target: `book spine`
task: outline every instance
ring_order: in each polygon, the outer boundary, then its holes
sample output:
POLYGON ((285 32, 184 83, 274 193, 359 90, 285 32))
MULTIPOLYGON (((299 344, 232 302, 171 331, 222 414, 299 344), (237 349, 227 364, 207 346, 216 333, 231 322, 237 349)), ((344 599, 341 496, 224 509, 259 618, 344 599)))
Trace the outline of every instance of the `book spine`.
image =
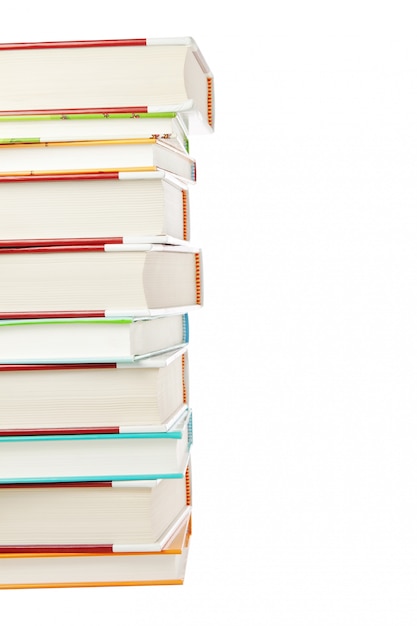
POLYGON ((189 318, 187 313, 184 313, 182 317, 183 325, 183 343, 189 343, 189 318))
POLYGON ((61 441, 75 441, 117 439, 117 440, 128 439, 181 439, 183 435, 182 431, 177 430, 171 431, 142 432, 130 433, 117 433, 93 434, 89 433, 85 434, 68 434, 62 435, 40 434, 33 436, 0 436, 0 443, 6 445, 9 443, 24 443, 42 441, 54 442, 61 441))
POLYGON ((137 46, 147 46, 147 38, 140 38, 138 39, 99 40, 82 40, 66 41, 44 42, 28 42, 6 43, 0 44, 0 51, 13 50, 55 49, 66 48, 110 47, 137 46))
POLYGON ((183 220, 183 240, 186 241, 190 238, 189 217, 189 197, 188 190, 182 189, 182 198, 183 220))
POLYGON ((214 98, 213 77, 207 77, 207 105, 208 123, 211 128, 215 127, 214 126, 214 98))
POLYGON ((0 371, 30 371, 35 370, 35 371, 63 369, 113 369, 117 368, 117 363, 107 363, 103 362, 101 363, 64 363, 56 364, 50 363, 38 364, 0 364, 0 371))
POLYGON ((0 484, 4 485, 19 482, 22 484, 30 485, 36 483, 41 483, 45 485, 58 482, 92 482, 115 481, 137 481, 146 480, 144 481, 167 479, 176 479, 183 478, 184 474, 180 472, 175 473, 159 474, 140 474, 97 476, 65 476, 55 477, 45 476, 33 477, 5 478, 0 478, 0 484))
POLYGON ((70 172, 39 174, 36 173, 28 175, 5 175, 0 177, 0 183, 31 182, 53 182, 79 180, 92 180, 115 179, 120 178, 117 171, 111 172, 101 172, 79 173, 70 172))
POLYGON ((193 443, 193 428, 192 413, 190 410, 190 413, 187 425, 187 435, 188 449, 190 449, 193 443))
POLYGON ((70 247, 73 249, 88 247, 93 247, 96 249, 98 245, 100 250, 104 250, 105 244, 124 244, 124 237, 107 237, 105 238, 77 238, 53 239, 26 239, 18 240, 14 239, 6 240, 0 240, 0 248, 4 248, 17 249, 17 251, 25 250, 27 248, 32 248, 37 249, 42 247, 50 249, 58 245, 65 248, 70 247))
MULTIPOLYGON (((48 170, 15 171, 11 172, 0 172, 0 177, 4 178, 11 177, 29 177, 30 180, 38 179, 39 176, 55 176, 66 175, 69 173, 76 176, 94 174, 109 174, 123 172, 145 173, 150 172, 157 172, 158 170, 156 166, 140 166, 136 167, 116 168, 115 167, 105 168, 98 170, 93 168, 77 169, 72 168, 71 170, 55 170, 52 172, 48 170)), ((27 144, 31 146, 36 145, 43 145, 41 144, 27 144)), ((14 148, 20 146, 20 144, 15 144, 14 148)), ((0 150, 2 147, 0 144, 0 150)), ((12 147, 10 144, 8 147, 12 147)))
POLYGON ((87 310, 83 311, 77 310, 72 311, 61 311, 57 312, 51 311, 28 311, 24 312, 20 311, 4 312, 0 312, 0 320, 5 320, 12 319, 16 320, 35 319, 40 319, 47 318, 51 319, 68 318, 89 317, 104 318, 107 316, 105 310, 87 310))
POLYGON ((108 544, 90 544, 80 545, 76 544, 44 545, 37 545, 24 544, 20 545, 0 545, 0 554, 34 554, 88 554, 109 554, 113 553, 113 546, 108 544))
POLYGON ((191 475, 191 470, 190 463, 186 469, 185 476, 186 500, 186 504, 187 506, 191 506, 192 502, 192 496, 191 475))
POLYGON ((134 111, 136 112, 123 113, 113 113, 109 112, 105 113, 79 113, 77 112, 65 115, 56 114, 34 115, 29 115, 25 114, 21 115, 6 115, 0 112, 0 129, 1 127, 1 122, 15 122, 36 121, 34 122, 51 121, 80 120, 128 119, 151 118, 175 118, 177 114, 174 112, 169 111, 161 112, 146 112, 134 111))
POLYGON ((202 274, 201 259, 201 255, 199 252, 195 254, 195 263, 196 285, 196 304, 201 306, 202 302, 202 274))
POLYGON ((4 590, 33 589, 49 589, 72 588, 84 588, 107 587, 147 586, 183 585, 183 579, 167 579, 165 580, 126 581, 110 581, 88 582, 84 582, 44 583, 7 584, 0 584, 0 589, 4 590))
POLYGON ((60 437, 70 435, 87 435, 85 434, 93 435, 116 434, 120 434, 120 427, 99 427, 95 428, 89 427, 67 428, 46 428, 38 429, 34 428, 30 429, 29 428, 13 429, 0 429, 0 437, 17 437, 24 436, 29 437, 40 435, 58 436, 60 437))
POLYGON ((182 361, 182 378, 183 398, 183 402, 186 406, 188 403, 188 391, 187 370, 187 360, 186 353, 183 353, 181 357, 182 361))

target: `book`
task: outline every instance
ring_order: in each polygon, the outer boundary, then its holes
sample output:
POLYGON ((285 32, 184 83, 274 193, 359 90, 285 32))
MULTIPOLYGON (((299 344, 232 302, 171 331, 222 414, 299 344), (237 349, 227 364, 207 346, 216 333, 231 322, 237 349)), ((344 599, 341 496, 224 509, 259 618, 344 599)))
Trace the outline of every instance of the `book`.
POLYGON ((93 553, 0 553, 0 589, 79 587, 118 586, 183 584, 184 580, 191 533, 191 515, 179 528, 162 551, 155 552, 93 553))
POLYGON ((187 152, 175 148, 165 140, 153 137, 151 138, 68 141, 41 143, 20 143, 0 144, 0 176, 20 175, 74 173, 72 174, 129 171, 137 172, 144 171, 165 171, 188 183, 194 183, 196 179, 196 162, 187 152))
POLYGON ((113 40, 7 43, 0 44, 0 81, 2 88, 1 114, 7 115, 40 114, 105 113, 180 112, 189 133, 203 133, 212 131, 214 123, 214 99, 213 76, 196 42, 190 37, 176 38, 149 38, 113 40))
POLYGON ((97 316, 118 317, 141 317, 174 313, 181 309, 199 307, 202 303, 202 273, 201 250, 185 246, 141 244, 106 244, 101 245, 0 248, 0 318, 97 316))
POLYGON ((57 115, 21 115, 14 116, 0 115, 0 144, 7 143, 43 143, 54 141, 147 138, 152 137, 164 139, 174 147, 189 152, 189 138, 187 130, 179 113, 169 112, 161 113, 113 113, 105 114, 101 113, 57 115))
POLYGON ((182 478, 154 480, 65 483, 46 484, 12 484, 0 486, 0 507, 2 514, 0 521, 0 553, 92 552, 96 553, 129 552, 157 552, 163 550, 191 510, 191 488, 189 467, 182 478))
POLYGON ((32 363, 97 363, 132 362, 179 348, 188 343, 189 337, 188 313, 147 318, 105 318, 92 317, 19 319, 0 320, 0 364, 17 363, 23 364, 32 363))
POLYGON ((71 435, 67 434, 58 435, 0 436, 0 484, 23 483, 92 482, 100 481, 149 480, 168 478, 180 478, 184 476, 189 459, 190 448, 192 443, 192 412, 187 408, 168 432, 124 433, 71 435))
POLYGON ((0 246, 18 246, 84 243, 164 243, 188 241, 190 237, 189 200, 188 186, 161 171, 147 172, 117 172, 110 173, 12 176, 0 176, 0 246))
POLYGON ((184 412, 189 402, 188 354, 186 346, 173 351, 129 363, 95 363, 0 365, 0 435, 7 436, 46 434, 58 435, 63 434, 124 433, 169 431, 184 412))

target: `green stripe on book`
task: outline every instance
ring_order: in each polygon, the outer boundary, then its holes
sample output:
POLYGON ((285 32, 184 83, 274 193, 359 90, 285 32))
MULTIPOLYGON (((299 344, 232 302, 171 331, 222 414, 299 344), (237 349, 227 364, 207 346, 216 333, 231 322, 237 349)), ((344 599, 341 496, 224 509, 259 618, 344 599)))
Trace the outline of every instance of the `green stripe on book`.
POLYGON ((30 138, 27 137, 23 138, 0 138, 0 144, 7 144, 26 143, 40 143, 40 138, 36 137, 37 138, 30 138))
POLYGON ((56 114, 47 115, 43 114, 35 115, 0 115, 0 123, 3 122, 46 121, 78 120, 111 119, 118 119, 145 118, 174 118, 177 114, 174 112, 131 112, 129 113, 86 113, 56 114))
POLYGON ((30 325, 49 325, 56 324, 54 325, 65 324, 132 324, 132 318, 49 318, 51 319, 41 318, 43 319, 0 320, 0 326, 30 325))

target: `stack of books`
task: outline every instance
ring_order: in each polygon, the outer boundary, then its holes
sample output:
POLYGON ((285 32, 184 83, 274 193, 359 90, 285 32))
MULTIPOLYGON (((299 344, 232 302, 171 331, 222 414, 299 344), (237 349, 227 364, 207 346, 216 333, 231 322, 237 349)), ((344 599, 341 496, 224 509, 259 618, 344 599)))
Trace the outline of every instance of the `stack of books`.
POLYGON ((193 38, 175 38, 12 44, 0 44, 0 238, 0 585, 1 589, 74 586, 181 584, 184 579, 191 528, 191 473, 192 411, 189 402, 188 362, 189 312, 203 305, 201 250, 190 244, 189 215, 189 189, 196 181, 196 163, 189 150, 189 136, 213 131, 213 77, 193 38))

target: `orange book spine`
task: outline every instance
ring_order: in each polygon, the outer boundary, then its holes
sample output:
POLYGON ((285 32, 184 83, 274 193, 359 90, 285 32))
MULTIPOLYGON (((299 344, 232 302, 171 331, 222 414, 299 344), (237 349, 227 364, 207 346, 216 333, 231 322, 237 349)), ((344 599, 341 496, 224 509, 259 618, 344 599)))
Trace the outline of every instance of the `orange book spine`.
POLYGON ((182 190, 182 197, 183 219, 183 238, 185 241, 189 239, 189 199, 187 190, 182 190))
POLYGON ((214 125, 214 121, 213 90, 213 78, 211 77, 207 77, 207 101, 208 119, 208 123, 212 129, 214 125))
POLYGON ((19 589, 29 589, 52 588, 70 588, 93 587, 112 587, 135 586, 175 585, 182 585, 184 581, 181 579, 169 579, 167 580, 130 581, 125 581, 121 582, 117 581, 93 582, 69 583, 47 583, 25 584, 1 584, 0 589, 4 590, 19 589))
POLYGON ((201 262, 201 257, 200 253, 196 253, 195 256, 196 283, 196 304, 201 306, 202 302, 202 285, 201 262))

